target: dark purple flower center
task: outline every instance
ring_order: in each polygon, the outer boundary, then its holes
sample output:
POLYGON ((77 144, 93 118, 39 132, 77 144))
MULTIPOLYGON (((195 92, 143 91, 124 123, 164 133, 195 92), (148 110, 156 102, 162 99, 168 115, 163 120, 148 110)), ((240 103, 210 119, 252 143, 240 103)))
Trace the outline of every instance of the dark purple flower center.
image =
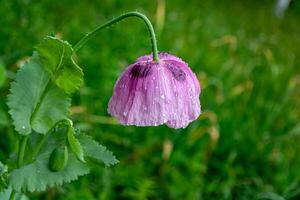
POLYGON ((167 67, 171 72, 174 77, 177 81, 184 81, 186 79, 186 75, 184 71, 177 66, 176 65, 168 64, 167 63, 167 67))
POLYGON ((137 64, 133 66, 130 73, 133 77, 142 78, 143 78, 151 74, 152 72, 151 68, 153 67, 151 65, 147 65, 137 64))
MULTIPOLYGON (((148 76, 152 73, 152 67, 154 66, 153 63, 138 63, 134 65, 131 70, 130 73, 133 77, 140 78, 144 78, 148 76)), ((178 66, 176 64, 172 64, 168 63, 166 65, 167 69, 171 72, 174 78, 178 81, 183 81, 186 79, 186 75, 184 71, 178 66)))

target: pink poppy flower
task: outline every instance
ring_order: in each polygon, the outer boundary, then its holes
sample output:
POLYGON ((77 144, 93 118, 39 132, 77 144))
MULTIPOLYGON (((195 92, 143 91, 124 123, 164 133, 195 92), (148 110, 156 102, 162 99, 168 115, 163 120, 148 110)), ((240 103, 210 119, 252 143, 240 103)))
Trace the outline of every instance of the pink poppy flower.
POLYGON ((113 95, 110 100, 108 108, 108 112, 113 116, 117 118, 120 123, 125 125, 148 126, 156 126, 164 124, 172 128, 184 128, 192 121, 198 118, 201 112, 201 107, 199 97, 201 91, 199 82, 196 76, 184 61, 177 57, 167 53, 159 53, 159 61, 153 61, 152 55, 143 56, 137 59, 136 62, 127 67, 118 80, 115 85, 113 95))

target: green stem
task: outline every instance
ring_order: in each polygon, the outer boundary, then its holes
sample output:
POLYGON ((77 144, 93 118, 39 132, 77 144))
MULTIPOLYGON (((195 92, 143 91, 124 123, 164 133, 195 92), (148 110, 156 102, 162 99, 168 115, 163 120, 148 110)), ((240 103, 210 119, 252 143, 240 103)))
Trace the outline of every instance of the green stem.
POLYGON ((92 31, 86 34, 74 47, 74 52, 76 52, 82 47, 86 44, 86 42, 90 40, 93 37, 100 31, 105 28, 110 26, 128 17, 137 17, 143 20, 145 23, 147 27, 150 34, 152 46, 153 58, 154 61, 158 61, 159 60, 158 56, 157 43, 155 34, 154 29, 149 19, 144 15, 138 12, 129 12, 115 18, 100 26, 96 28, 92 31))
MULTIPOLYGON (((19 146, 18 159, 18 166, 19 168, 23 166, 23 163, 25 151, 27 145, 28 137, 29 136, 22 136, 21 141, 19 146)), ((13 188, 12 191, 10 195, 9 200, 14 200, 16 195, 16 192, 13 188)))
POLYGON ((32 162, 35 158, 36 160, 36 158, 40 151, 47 139, 50 134, 49 135, 49 131, 46 135, 44 135, 37 145, 33 153, 32 154, 32 162))
POLYGON ((9 200, 14 200, 16 195, 16 191, 14 190, 13 189, 10 195, 9 200))
POLYGON ((22 167, 23 165, 24 155, 28 139, 28 136, 23 136, 21 140, 21 143, 19 148, 18 159, 18 167, 22 167))

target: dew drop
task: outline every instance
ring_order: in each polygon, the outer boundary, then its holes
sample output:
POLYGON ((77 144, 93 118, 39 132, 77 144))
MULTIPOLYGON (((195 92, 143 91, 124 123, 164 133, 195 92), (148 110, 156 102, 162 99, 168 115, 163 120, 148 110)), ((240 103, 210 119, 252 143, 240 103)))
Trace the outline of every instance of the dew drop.
POLYGON ((161 99, 165 99, 165 96, 163 95, 161 95, 161 99))
POLYGON ((127 116, 127 112, 123 112, 123 115, 126 116, 127 116))
POLYGON ((27 128, 23 125, 22 128, 23 129, 27 128))

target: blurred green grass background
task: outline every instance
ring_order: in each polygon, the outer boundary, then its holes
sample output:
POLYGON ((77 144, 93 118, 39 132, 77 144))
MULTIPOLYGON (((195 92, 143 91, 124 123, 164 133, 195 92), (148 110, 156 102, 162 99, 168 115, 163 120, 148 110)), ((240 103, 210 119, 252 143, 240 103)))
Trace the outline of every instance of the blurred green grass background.
POLYGON ((9 156, 8 152, 14 150, 13 142, 14 136, 5 103, 11 77, 26 58, 32 54, 33 49, 45 36, 52 33, 74 44, 87 32, 111 18, 127 11, 137 10, 146 14, 155 25, 157 33, 159 50, 171 52, 187 61, 200 80, 202 89, 201 100, 203 115, 184 130, 172 130, 165 126, 142 128, 121 126, 107 115, 107 104, 112 92, 114 83, 124 68, 139 56, 150 53, 151 49, 147 30, 141 21, 131 18, 103 31, 78 53, 78 61, 83 68, 85 75, 85 85, 73 98, 72 117, 80 128, 87 132, 115 153, 120 162, 117 166, 110 168, 95 166, 91 174, 61 188, 52 188, 44 193, 29 194, 30 199, 86 200, 101 199, 242 199, 300 199, 300 72, 300 2, 296 0, 292 2, 283 19, 276 18, 273 13, 275 1, 271 0, 259 1, 216 0, 208 1, 193 0, 189 1, 105 0, 98 1, 54 0, 0 0, 0 65, 6 68, 7 78, 0 90, 0 159, 4 162, 9 156))

